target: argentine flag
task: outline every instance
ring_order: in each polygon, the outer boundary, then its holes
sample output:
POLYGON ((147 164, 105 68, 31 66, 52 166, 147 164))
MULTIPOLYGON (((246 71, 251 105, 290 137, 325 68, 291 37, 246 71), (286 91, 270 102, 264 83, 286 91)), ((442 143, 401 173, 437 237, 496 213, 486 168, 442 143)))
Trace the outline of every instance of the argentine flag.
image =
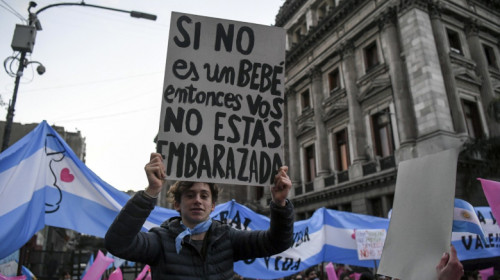
MULTIPOLYGON (((112 187, 97 176, 78 158, 67 144, 47 122, 43 121, 31 132, 0 154, 0 259, 4 258, 21 247, 38 231, 46 225, 71 229, 86 234, 103 237, 118 212, 130 197, 126 194, 112 187)), ((176 211, 158 207, 157 206, 144 225, 143 230, 159 225, 168 218, 179 215, 176 211)))
POLYGON ((453 232, 465 232, 477 234, 480 239, 486 244, 486 238, 480 223, 473 206, 467 202, 463 200, 455 198, 454 206, 453 225, 453 232))

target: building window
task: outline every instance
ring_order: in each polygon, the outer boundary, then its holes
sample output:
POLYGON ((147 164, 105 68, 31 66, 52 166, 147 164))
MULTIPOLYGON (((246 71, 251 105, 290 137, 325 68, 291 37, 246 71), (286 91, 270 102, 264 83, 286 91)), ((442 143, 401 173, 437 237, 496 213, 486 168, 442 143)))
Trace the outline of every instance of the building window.
POLYGON ((469 136, 475 139, 479 139, 483 138, 484 134, 482 128, 480 118, 479 111, 476 103, 472 101, 462 99, 462 103, 464 114, 469 136))
POLYGON ((305 182, 312 182, 316 176, 315 157, 315 149, 314 145, 309 145, 311 146, 306 147, 304 151, 305 151, 305 177, 305 182))
POLYGON ((311 108, 311 106, 310 95, 309 90, 307 90, 301 93, 301 99, 302 111, 304 111, 310 108, 311 108))
POLYGON ((372 116, 372 124, 374 140, 375 148, 375 154, 380 157, 384 158, 393 154, 394 150, 394 143, 392 133, 392 128, 390 118, 390 113, 388 108, 377 113, 372 116))
POLYGON ((325 17, 328 11, 328 3, 325 1, 318 6, 317 13, 318 22, 322 21, 325 17))
POLYGON ((351 203, 347 203, 339 205, 339 210, 342 211, 348 212, 352 212, 352 207, 351 203))
POLYGON ((370 213, 372 216, 381 217, 385 217, 385 213, 383 213, 383 207, 382 198, 380 197, 375 198, 369 199, 369 204, 370 210, 369 208, 370 213))
POLYGON ((448 29, 446 30, 449 44, 450 50, 450 51, 457 54, 463 55, 462 45, 461 42, 460 37, 458 32, 448 29))
POLYGON ((335 133, 335 145, 336 159, 336 163, 337 171, 342 171, 347 170, 350 164, 349 155, 348 139, 347 128, 335 133))
POLYGON ((264 196, 264 187, 259 186, 258 185, 255 189, 256 200, 259 200, 263 198, 264 196))
POLYGON ((366 72, 370 71, 371 69, 379 64, 378 54, 376 41, 374 41, 366 47, 364 49, 364 55, 366 72))
POLYGON ((483 47, 486 59, 489 67, 491 67, 495 69, 498 69, 498 66, 495 53, 493 48, 487 45, 483 45, 483 47))
POLYGON ((292 43, 300 43, 307 32, 307 26, 305 20, 294 30, 293 34, 293 38, 292 43))
POLYGON ((331 71, 328 75, 329 90, 330 92, 331 93, 339 89, 340 87, 340 77, 339 70, 337 67, 335 70, 331 71))

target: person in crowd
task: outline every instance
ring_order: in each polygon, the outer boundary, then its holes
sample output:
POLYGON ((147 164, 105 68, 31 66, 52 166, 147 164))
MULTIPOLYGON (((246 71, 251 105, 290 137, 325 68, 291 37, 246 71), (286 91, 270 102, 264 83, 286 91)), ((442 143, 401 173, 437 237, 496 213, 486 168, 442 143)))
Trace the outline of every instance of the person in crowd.
POLYGON ((150 265, 153 279, 232 279, 234 274, 233 265, 234 261, 270 256, 283 252, 293 244, 293 233, 294 215, 293 206, 287 198, 292 185, 287 173, 288 169, 285 165, 279 169, 274 179, 274 184, 271 188, 270 219, 270 228, 266 230, 247 231, 234 229, 229 225, 211 219, 210 214, 215 208, 219 190, 214 183, 179 181, 169 189, 168 196, 181 217, 174 217, 166 221, 159 227, 154 227, 148 232, 140 232, 141 228, 154 207, 166 177, 162 156, 158 153, 151 153, 149 164, 144 167, 149 185, 144 191, 140 191, 126 203, 108 230, 105 236, 105 246, 108 251, 117 257, 150 265))
POLYGON ((361 274, 359 280, 372 280, 374 279, 374 275, 370 272, 364 272, 362 273, 361 274))
POLYGON ((302 274, 299 273, 292 278, 292 279, 296 280, 300 280, 304 279, 302 275, 302 274))
POLYGON ((352 272, 347 270, 347 271, 342 272, 340 275, 339 280, 351 280, 350 276, 352 273, 352 272))
POLYGON ((315 280, 319 279, 318 276, 318 274, 315 267, 313 266, 314 267, 309 267, 309 268, 305 270, 305 278, 303 279, 311 280, 315 280))

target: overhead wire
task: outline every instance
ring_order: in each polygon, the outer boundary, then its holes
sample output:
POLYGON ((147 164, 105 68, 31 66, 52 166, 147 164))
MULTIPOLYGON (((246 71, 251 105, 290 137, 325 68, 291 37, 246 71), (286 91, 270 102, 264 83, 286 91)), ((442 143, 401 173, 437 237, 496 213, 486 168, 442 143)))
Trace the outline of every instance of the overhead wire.
POLYGON ((19 13, 6 2, 4 0, 0 0, 3 3, 8 7, 6 7, 0 4, 0 7, 4 8, 6 10, 15 16, 22 20, 22 21, 27 23, 28 21, 19 13))
MULTIPOLYGON (((154 91, 156 91, 156 89, 152 89, 145 92, 141 92, 140 94, 134 95, 127 98, 119 99, 121 100, 116 100, 111 103, 104 104, 101 106, 90 108, 91 109, 86 108, 84 111, 74 112, 71 113, 72 116, 80 114, 92 112, 103 108, 109 108, 110 106, 119 104, 127 101, 133 99, 140 98, 144 98, 144 96, 154 91)), ((57 117, 56 115, 55 119, 58 120, 58 118, 65 118, 66 116, 57 117)))
POLYGON ((163 74, 163 72, 162 72, 156 71, 158 72, 153 72, 149 73, 134 75, 120 77, 102 80, 90 81, 79 83, 63 85, 61 85, 50 87, 40 88, 28 90, 25 90, 25 92, 32 92, 49 90, 65 88, 73 87, 78 86, 83 86, 96 84, 108 82, 113 81, 127 80, 131 78, 133 78, 151 75, 158 74, 163 74))

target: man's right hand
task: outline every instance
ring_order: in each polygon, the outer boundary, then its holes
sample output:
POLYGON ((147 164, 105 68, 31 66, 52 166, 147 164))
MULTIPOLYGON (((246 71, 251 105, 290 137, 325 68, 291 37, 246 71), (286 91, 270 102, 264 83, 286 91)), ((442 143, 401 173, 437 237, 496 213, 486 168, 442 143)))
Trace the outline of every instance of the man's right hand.
POLYGON ((160 192, 166 177, 165 168, 163 163, 163 159, 161 154, 157 153, 151 153, 149 163, 144 167, 149 184, 145 191, 149 195, 153 197, 157 197, 160 192))

